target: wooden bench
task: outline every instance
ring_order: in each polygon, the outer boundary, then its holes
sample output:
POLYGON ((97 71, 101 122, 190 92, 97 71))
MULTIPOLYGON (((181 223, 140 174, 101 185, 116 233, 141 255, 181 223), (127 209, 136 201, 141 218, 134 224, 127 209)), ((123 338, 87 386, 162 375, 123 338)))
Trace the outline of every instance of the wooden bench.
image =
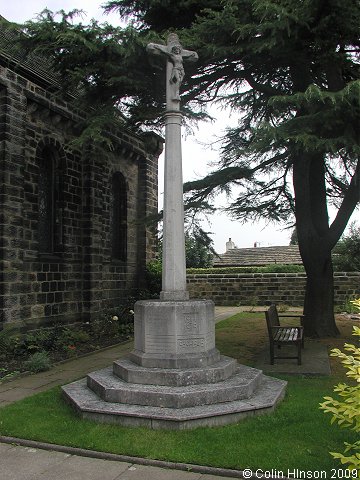
POLYGON ((269 309, 265 312, 270 344, 270 357, 271 365, 274 365, 274 359, 297 359, 298 366, 301 365, 301 350, 304 346, 303 321, 304 315, 279 315, 275 305, 271 305, 269 309), (297 356, 275 356, 275 345, 280 349, 282 345, 294 345, 297 349, 297 356), (300 319, 301 326, 281 326, 280 324, 279 317, 295 317, 300 319))

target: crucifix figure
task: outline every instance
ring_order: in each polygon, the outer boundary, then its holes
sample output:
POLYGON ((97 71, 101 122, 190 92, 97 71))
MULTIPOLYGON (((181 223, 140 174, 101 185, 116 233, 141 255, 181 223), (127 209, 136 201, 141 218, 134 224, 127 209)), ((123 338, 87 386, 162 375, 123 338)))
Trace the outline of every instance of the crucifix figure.
POLYGON ((160 55, 166 58, 167 62, 167 89, 166 93, 167 103, 167 110, 179 110, 180 95, 179 90, 183 79, 185 75, 183 64, 183 62, 191 62, 199 60, 196 52, 185 50, 182 47, 176 34, 172 33, 168 37, 167 45, 163 45, 151 43, 147 45, 147 52, 153 55, 160 55))
POLYGON ((170 34, 166 46, 150 43, 147 47, 147 51, 153 55, 160 55, 166 59, 166 101, 165 124, 165 158, 163 236, 162 290, 160 296, 161 300, 178 301, 187 300, 189 296, 186 287, 186 271, 185 248, 184 219, 183 191, 181 143, 181 134, 182 114, 180 110, 180 87, 185 74, 183 66, 183 61, 194 61, 198 60, 198 55, 194 52, 183 49, 176 34, 170 34))

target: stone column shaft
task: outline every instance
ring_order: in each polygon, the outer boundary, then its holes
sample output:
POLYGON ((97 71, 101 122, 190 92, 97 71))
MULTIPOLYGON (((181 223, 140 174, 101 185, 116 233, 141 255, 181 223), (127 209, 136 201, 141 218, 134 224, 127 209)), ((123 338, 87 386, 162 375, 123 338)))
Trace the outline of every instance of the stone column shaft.
POLYGON ((186 289, 186 270, 185 247, 184 222, 183 191, 182 168, 181 139, 181 130, 182 114, 178 111, 167 111, 165 115, 166 128, 165 135, 166 140, 165 145, 165 167, 164 190, 164 221, 163 244, 163 264, 161 300, 186 300, 190 297, 186 289))

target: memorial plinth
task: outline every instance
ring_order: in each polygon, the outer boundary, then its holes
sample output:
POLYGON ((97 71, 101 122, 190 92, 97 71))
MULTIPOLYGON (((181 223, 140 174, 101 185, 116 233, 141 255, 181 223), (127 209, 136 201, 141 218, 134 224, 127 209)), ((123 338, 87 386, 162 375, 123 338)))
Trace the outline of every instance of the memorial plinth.
POLYGON ((158 301, 150 300, 148 301, 140 301, 135 304, 135 328, 134 350, 130 355, 130 359, 135 363, 144 367, 165 368, 193 368, 211 365, 219 360, 220 355, 215 346, 214 305, 212 301, 208 300, 158 301))
POLYGON ((181 120, 179 88, 184 76, 183 61, 197 60, 197 54, 182 48, 176 35, 170 33, 167 45, 149 44, 148 49, 151 54, 164 56, 167 61, 167 80, 165 126, 165 169, 163 257, 162 289, 159 300, 140 301, 135 304, 134 327, 135 332, 134 349, 128 358, 115 361, 112 367, 91 373, 86 378, 63 387, 65 396, 83 418, 129 426, 146 426, 151 428, 182 429, 233 423, 245 416, 271 411, 284 395, 286 382, 264 376, 260 370, 237 364, 235 360, 221 355, 215 346, 214 303, 210 300, 190 300, 186 285, 185 243, 181 146, 181 120))

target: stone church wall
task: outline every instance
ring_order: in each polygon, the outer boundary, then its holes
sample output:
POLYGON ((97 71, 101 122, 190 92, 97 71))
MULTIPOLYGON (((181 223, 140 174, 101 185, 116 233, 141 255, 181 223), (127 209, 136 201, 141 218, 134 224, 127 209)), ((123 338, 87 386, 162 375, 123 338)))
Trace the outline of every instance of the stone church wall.
MULTIPOLYGON (((114 134, 114 151, 104 156, 95 151, 79 152, 69 146, 78 133, 77 124, 81 116, 69 103, 49 90, 4 65, 0 65, 0 266, 0 323, 11 322, 26 328, 45 323, 89 320, 118 305, 132 289, 142 286, 143 272, 146 262, 152 258, 154 251, 154 232, 143 221, 144 217, 157 212, 157 160, 162 147, 161 139, 152 133, 141 137, 124 130, 114 134), (54 163, 54 220, 55 238, 52 251, 45 253, 39 247, 44 241, 39 230, 39 183, 43 177, 44 152, 52 156, 54 163), (126 188, 126 258, 116 259, 112 258, 112 179, 115 174, 120 174, 126 188)), ((42 221, 42 230, 46 232, 46 221, 42 221)))

